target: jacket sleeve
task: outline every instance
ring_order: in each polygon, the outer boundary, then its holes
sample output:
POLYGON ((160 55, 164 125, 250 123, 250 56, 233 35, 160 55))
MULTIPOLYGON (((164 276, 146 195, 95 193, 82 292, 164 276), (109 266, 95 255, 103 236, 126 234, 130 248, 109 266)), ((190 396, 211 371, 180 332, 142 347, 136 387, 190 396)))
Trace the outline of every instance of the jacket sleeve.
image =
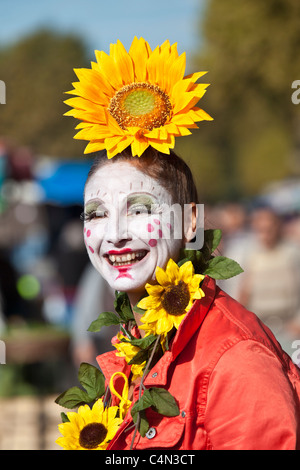
POLYGON ((243 340, 225 352, 220 358, 211 375, 208 388, 207 405, 205 416, 205 427, 213 449, 222 450, 297 450, 297 433, 299 438, 299 415, 293 389, 288 378, 283 370, 282 365, 276 356, 266 347, 262 344, 252 340, 243 340))

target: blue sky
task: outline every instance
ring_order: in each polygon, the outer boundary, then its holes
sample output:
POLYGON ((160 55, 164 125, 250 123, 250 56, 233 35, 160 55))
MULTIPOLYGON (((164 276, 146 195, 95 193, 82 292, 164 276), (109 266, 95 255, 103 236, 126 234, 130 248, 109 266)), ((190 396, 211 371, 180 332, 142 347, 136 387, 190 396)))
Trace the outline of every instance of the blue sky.
POLYGON ((134 36, 143 37, 154 47, 168 39, 173 43, 177 41, 179 53, 187 50, 188 55, 192 53, 199 42, 198 24, 205 0, 149 0, 147 2, 140 0, 15 0, 0 0, 0 44, 4 45, 15 41, 41 27, 54 28, 61 32, 73 32, 81 36, 91 50, 98 49, 109 51, 109 43, 115 43, 119 38, 123 43, 127 50, 134 36))

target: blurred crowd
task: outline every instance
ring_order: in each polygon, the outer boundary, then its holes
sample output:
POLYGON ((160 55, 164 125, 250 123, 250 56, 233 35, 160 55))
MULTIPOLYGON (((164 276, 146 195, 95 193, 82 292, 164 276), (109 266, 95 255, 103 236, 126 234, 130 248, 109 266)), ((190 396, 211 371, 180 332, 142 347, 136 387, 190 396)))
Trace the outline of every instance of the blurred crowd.
POLYGON ((255 313, 273 332, 283 348, 291 357, 295 357, 295 348, 299 349, 300 337, 300 214, 295 211, 282 213, 279 209, 258 199, 249 204, 228 203, 212 209, 210 215, 212 224, 222 228, 223 234, 222 243, 220 249, 222 255, 230 257, 240 264, 244 272, 238 276, 231 279, 218 282, 220 287, 250 310, 255 313))
MULTIPOLYGON (((7 344, 6 359, 6 367, 0 369, 0 396, 10 367, 16 363, 18 368, 24 362, 27 376, 31 362, 34 375, 41 363, 51 362, 53 358, 60 363, 60 375, 64 375, 64 357, 59 356, 64 354, 67 346, 68 355, 67 360, 73 362, 75 375, 79 363, 84 361, 95 363, 96 353, 106 351, 111 345, 108 337, 87 333, 87 328, 103 309, 100 298, 96 295, 105 283, 91 266, 83 240, 83 223, 80 218, 83 208, 83 187, 87 169, 78 165, 74 165, 78 175, 82 172, 82 189, 79 187, 77 196, 70 200, 71 186, 66 178, 62 185, 61 177, 55 179, 51 170, 51 161, 46 156, 37 158, 30 149, 18 147, 0 138, 0 338, 7 344), (17 331, 20 338, 30 338, 29 331, 36 331, 40 336, 40 345, 32 352, 33 344, 22 344, 16 352, 14 339, 17 331), (67 345, 60 353, 61 331, 67 345), (65 188, 66 199, 60 186, 65 188), (57 331, 57 340, 52 338, 57 331), (51 346, 53 350, 53 354, 48 350, 51 346), (48 188, 51 180, 51 192, 48 188)), ((106 287, 107 309, 113 309, 113 299, 106 287)), ((72 162, 62 162, 61 164, 72 170, 72 162)))
MULTIPOLYGON (((113 309, 113 293, 90 264, 83 240, 81 214, 82 204, 79 198, 77 203, 64 203, 41 197, 41 189, 37 181, 35 170, 38 161, 29 149, 15 147, 0 138, 0 338, 12 327, 39 323, 64 329, 70 337, 70 357, 76 367, 82 362, 95 363, 96 355, 111 348, 110 339, 115 332, 113 328, 97 335, 87 332, 88 325, 102 312, 113 309)), ((286 208, 283 212, 257 199, 247 202, 223 203, 205 207, 206 228, 221 228, 223 232, 222 242, 218 249, 220 253, 237 261, 245 272, 233 279, 218 282, 220 287, 260 317, 274 333, 284 349, 291 355, 294 351, 293 342, 300 338, 300 210, 286 208)))

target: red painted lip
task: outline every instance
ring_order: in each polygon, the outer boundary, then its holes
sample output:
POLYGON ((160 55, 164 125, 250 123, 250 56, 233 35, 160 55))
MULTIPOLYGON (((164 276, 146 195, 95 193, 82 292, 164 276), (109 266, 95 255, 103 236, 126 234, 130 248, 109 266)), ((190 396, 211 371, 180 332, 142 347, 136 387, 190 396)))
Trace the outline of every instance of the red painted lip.
POLYGON ((128 248, 127 249, 119 250, 112 250, 107 253, 110 255, 120 255, 132 252, 132 250, 128 248))

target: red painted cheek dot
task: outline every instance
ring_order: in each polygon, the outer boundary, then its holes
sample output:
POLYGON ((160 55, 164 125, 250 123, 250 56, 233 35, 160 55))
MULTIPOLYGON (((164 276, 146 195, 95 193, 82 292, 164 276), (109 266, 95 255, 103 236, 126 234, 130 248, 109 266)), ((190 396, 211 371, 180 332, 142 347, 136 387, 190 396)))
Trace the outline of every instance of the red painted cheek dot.
POLYGON ((157 240, 153 239, 151 239, 149 240, 149 244, 151 247, 155 247, 157 244, 157 240))
POLYGON ((90 229, 89 231, 88 229, 86 233, 87 237, 90 237, 91 233, 90 229))
POLYGON ((159 229, 158 232, 159 238, 162 238, 163 234, 161 229, 159 229))
POLYGON ((160 220, 156 219, 154 219, 154 223, 158 225, 160 225, 160 220))
POLYGON ((94 254, 94 249, 90 246, 88 246, 88 247, 92 254, 93 252, 94 254))
POLYGON ((154 228, 152 224, 148 224, 147 227, 147 231, 150 232, 154 231, 154 228))

